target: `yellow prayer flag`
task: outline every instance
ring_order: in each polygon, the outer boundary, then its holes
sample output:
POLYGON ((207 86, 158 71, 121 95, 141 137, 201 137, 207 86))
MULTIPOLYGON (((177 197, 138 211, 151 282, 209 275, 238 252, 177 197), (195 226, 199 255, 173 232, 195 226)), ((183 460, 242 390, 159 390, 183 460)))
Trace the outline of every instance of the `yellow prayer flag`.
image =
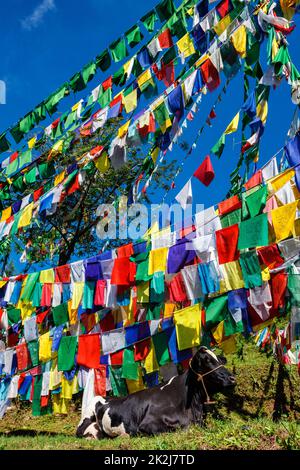
POLYGON ((154 83, 152 79, 151 71, 152 70, 148 69, 140 75, 137 79, 137 83, 141 91, 146 87, 142 86, 144 85, 148 86, 149 84, 154 85, 154 83))
POLYGON ((230 134, 236 132, 239 124, 239 111, 227 127, 225 131, 224 130, 224 134, 230 134))
POLYGON ((231 22, 231 20, 230 15, 227 15, 219 21, 213 28, 218 36, 219 36, 227 29, 231 22))
POLYGON ((280 3, 281 9, 285 18, 290 21, 293 17, 295 13, 295 9, 297 4, 299 4, 299 0, 298 1, 292 0, 280 0, 280 3))
POLYGON ((296 216, 296 211, 299 201, 295 201, 285 205, 271 211, 272 221, 275 234, 276 238, 276 243, 289 237, 289 236, 293 236, 294 230, 294 224, 296 216))
POLYGON ((224 320, 220 322, 216 327, 212 329, 212 334, 215 340, 218 345, 224 340, 224 320))
POLYGON ((55 177, 54 182, 54 186, 56 186, 60 184, 64 180, 65 176, 65 171, 63 171, 55 177))
POLYGON ((265 268, 261 270, 261 273, 263 282, 265 282, 269 281, 271 277, 270 274, 269 269, 270 268, 266 267, 265 268))
POLYGON ((231 40, 234 47, 237 53, 243 58, 246 56, 246 50, 247 34, 246 27, 242 24, 231 37, 231 40))
POLYGON ((174 313, 175 308, 175 304, 173 303, 165 303, 164 306, 164 318, 172 317, 174 313))
POLYGON ((155 221, 153 225, 146 231, 142 238, 144 239, 148 239, 150 237, 159 230, 159 226, 157 221, 155 221))
POLYGON ((50 154, 51 152, 51 154, 55 152, 55 153, 59 153, 62 152, 64 141, 62 140, 60 140, 54 144, 52 148, 50 154))
POLYGON ((148 374, 152 372, 157 371, 159 370, 159 366, 157 360, 154 346, 151 338, 150 348, 149 352, 147 356, 144 361, 144 367, 146 371, 147 375, 148 374))
POLYGON ((70 399, 72 399, 73 389, 73 384, 74 378, 71 380, 67 380, 64 375, 62 375, 61 380, 61 398, 70 399))
POLYGON ((52 338, 50 338, 50 331, 39 337, 39 360, 42 362, 46 362, 50 360, 51 356, 52 338))
POLYGON ((195 50, 192 39, 191 38, 189 33, 187 33, 178 41, 177 42, 177 46, 180 54, 181 54, 186 58, 195 53, 195 50))
POLYGON ((44 270, 40 272, 39 281, 42 283, 47 283, 49 284, 54 283, 55 277, 54 273, 54 269, 50 268, 51 269, 44 270))
POLYGON ((72 302, 72 306, 70 307, 74 310, 76 310, 78 308, 80 303, 82 299, 85 282, 75 282, 73 285, 72 302))
POLYGON ((2 281, 4 280, 0 281, 0 288, 1 288, 8 283, 6 282, 8 281, 2 281))
POLYGON ((76 103, 76 104, 72 106, 71 110, 74 111, 76 111, 79 107, 81 105, 82 101, 80 99, 80 101, 76 103))
POLYGON ((146 282, 142 282, 137 285, 137 302, 140 303, 149 303, 150 290, 149 283, 147 280, 146 282))
POLYGON ((271 57, 272 61, 273 61, 279 50, 279 47, 277 42, 276 35, 273 39, 271 49, 271 57))
POLYGON ((230 262, 220 265, 220 270, 223 276, 225 284, 225 288, 227 291, 232 290, 236 290, 244 287, 244 282, 240 265, 238 261, 238 260, 230 262))
POLYGON ((6 220, 11 216, 12 212, 12 210, 11 206, 7 208, 2 211, 1 218, 1 222, 5 221, 6 220))
POLYGON ((160 151, 159 147, 155 147, 155 149, 151 151, 151 157, 154 163, 155 164, 160 151))
POLYGON ((24 208, 24 210, 23 210, 18 223, 18 228, 26 227, 26 226, 30 225, 31 220, 32 218, 32 214, 33 210, 34 202, 31 202, 29 205, 24 208))
POLYGON ((148 271, 148 275, 151 275, 159 271, 165 272, 168 252, 168 247, 163 247, 165 248, 160 248, 153 250, 150 251, 149 260, 148 271))
POLYGON ((130 120, 129 120, 119 128, 118 133, 118 137, 120 138, 124 137, 127 133, 130 123, 130 120))
POLYGON ((197 304, 190 307, 185 308, 174 312, 174 324, 175 324, 178 347, 179 351, 193 347, 199 345, 201 340, 200 336, 201 328, 201 311, 200 304, 197 304))
POLYGON ((266 123, 268 112, 268 102, 265 100, 263 100, 259 103, 258 104, 256 109, 257 113, 257 117, 260 118, 264 125, 266 123))
POLYGON ((27 143, 28 144, 28 148, 31 149, 34 147, 37 140, 37 138, 35 135, 34 137, 30 139, 27 143))
POLYGON ((286 184, 295 174, 295 170, 293 169, 287 169, 287 170, 271 179, 268 182, 268 190, 271 189, 269 192, 271 192, 273 188, 273 193, 274 192, 276 192, 286 184))
POLYGON ((58 361, 57 357, 53 357, 55 358, 52 358, 50 372, 50 378, 49 389, 51 390, 55 389, 60 386, 62 378, 62 371, 58 371, 57 361, 58 361))
POLYGON ((70 325, 74 325, 77 323, 78 319, 78 309, 72 309, 72 299, 70 299, 67 303, 68 310, 69 320, 70 325))
POLYGON ((138 374, 139 378, 136 380, 126 379, 127 388, 129 393, 129 394, 134 393, 138 391, 143 390, 146 388, 144 383, 143 380, 142 374, 140 369, 139 367, 138 374))
POLYGON ((135 89, 127 95, 125 97, 123 93, 122 100, 122 104, 124 105, 126 113, 131 113, 137 106, 137 89, 135 89))
POLYGON ((100 156, 100 157, 93 161, 96 167, 100 173, 105 173, 110 167, 110 162, 108 156, 106 152, 103 152, 100 156))
POLYGON ((69 414, 69 407, 71 400, 69 399, 61 398, 61 393, 58 394, 56 393, 54 394, 52 394, 52 400, 53 410, 53 414, 65 414, 65 415, 69 414))

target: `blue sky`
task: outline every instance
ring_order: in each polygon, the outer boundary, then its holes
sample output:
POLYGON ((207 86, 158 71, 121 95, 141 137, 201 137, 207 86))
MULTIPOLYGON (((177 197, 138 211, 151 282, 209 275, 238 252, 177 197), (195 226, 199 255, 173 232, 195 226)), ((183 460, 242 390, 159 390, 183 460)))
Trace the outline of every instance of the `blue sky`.
MULTIPOLYGON (((45 0, 11 0, 0 4, 0 27, 1 35, 0 50, 1 56, 0 79, 5 80, 7 87, 7 104, 0 106, 0 131, 4 130, 36 105, 122 34, 150 9, 157 4, 157 0, 148 0, 144 2, 137 0, 45 0)), ((217 109, 217 117, 213 122, 213 127, 206 129, 198 143, 197 147, 187 161, 183 172, 176 181, 176 188, 169 198, 169 203, 199 165, 241 106, 243 98, 242 75, 238 74, 229 86, 227 95, 217 109)), ((277 90, 271 90, 269 116, 261 145, 260 166, 269 159, 284 143, 294 109, 290 96, 290 88, 285 81, 277 90)), ((239 145, 233 146, 233 138, 229 137, 221 160, 213 159, 216 176, 211 185, 207 188, 197 181, 193 181, 193 190, 195 202, 209 206, 223 199, 229 187, 229 174, 234 168, 238 159, 239 145)), ((195 136, 198 128, 204 123, 211 106, 220 90, 204 96, 200 108, 193 121, 185 131, 184 140, 191 142, 195 136)), ((288 38, 290 42, 290 52, 296 66, 300 67, 300 49, 296 45, 299 34, 297 28, 288 38)), ((71 103, 75 103, 90 90, 107 77, 107 73, 98 72, 88 88, 81 95, 71 96, 71 103)), ((177 146, 168 158, 180 159, 185 155, 177 146)), ((239 132, 233 135, 236 142, 242 140, 239 132)), ((61 111, 67 110, 63 102, 61 111)))

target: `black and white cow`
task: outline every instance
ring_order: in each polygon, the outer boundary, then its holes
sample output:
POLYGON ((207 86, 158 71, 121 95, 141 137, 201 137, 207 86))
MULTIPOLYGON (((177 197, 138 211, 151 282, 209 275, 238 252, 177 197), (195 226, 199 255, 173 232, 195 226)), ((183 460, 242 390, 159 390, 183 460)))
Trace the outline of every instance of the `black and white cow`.
POLYGON ((76 437, 88 437, 98 439, 105 437, 132 436, 139 434, 154 434, 171 431, 179 427, 186 427, 193 423, 202 424, 203 416, 203 404, 211 403, 210 396, 218 392, 225 393, 233 388, 236 383, 234 376, 225 368, 226 359, 216 355, 205 347, 200 347, 190 362, 189 368, 181 375, 172 377, 166 384, 143 390, 127 396, 118 398, 96 396, 78 425, 76 437))

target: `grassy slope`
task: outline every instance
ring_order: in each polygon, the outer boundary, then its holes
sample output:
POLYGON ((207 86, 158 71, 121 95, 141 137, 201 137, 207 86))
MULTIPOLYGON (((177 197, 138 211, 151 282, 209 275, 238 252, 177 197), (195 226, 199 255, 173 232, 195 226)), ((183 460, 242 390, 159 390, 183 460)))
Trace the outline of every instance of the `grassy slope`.
POLYGON ((228 367, 234 370, 238 383, 234 396, 230 398, 218 396, 218 403, 209 408, 204 428, 194 427, 168 434, 163 434, 152 437, 105 439, 98 441, 77 439, 74 435, 81 411, 75 409, 67 416, 32 417, 30 410, 21 403, 9 410, 3 420, 0 420, 0 449, 107 449, 111 450, 116 449, 130 450, 137 449, 157 450, 236 449, 300 449, 300 380, 295 367, 287 370, 280 368, 272 359, 261 353, 252 345, 248 344, 244 347, 244 358, 229 356, 228 367), (271 417, 278 418, 275 423, 271 417))

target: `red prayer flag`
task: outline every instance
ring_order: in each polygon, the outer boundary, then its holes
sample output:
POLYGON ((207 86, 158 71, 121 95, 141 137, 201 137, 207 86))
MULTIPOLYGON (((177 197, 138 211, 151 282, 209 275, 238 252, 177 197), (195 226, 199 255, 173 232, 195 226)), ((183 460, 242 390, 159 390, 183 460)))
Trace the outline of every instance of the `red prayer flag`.
POLYGON ((145 359, 149 353, 150 350, 151 340, 152 339, 148 338, 144 340, 135 344, 134 347, 134 361, 141 361, 145 359))
POLYGON ((203 80, 210 92, 217 88, 220 84, 220 79, 218 71, 213 64, 210 59, 207 59, 200 67, 203 80))
POLYGON ((112 87, 112 76, 111 76, 105 80, 102 84, 103 90, 106 91, 107 89, 112 87))
POLYGON ((96 396, 106 396, 106 365, 101 365, 96 369, 94 369, 94 392, 96 396))
POLYGON ((215 176, 214 170, 212 165, 211 160, 209 155, 208 154, 202 163, 196 171, 195 171, 193 176, 194 176, 201 182, 206 186, 210 186, 209 185, 214 178, 215 176))
POLYGON ((121 350, 110 354, 110 361, 111 365, 115 365, 115 366, 119 365, 123 365, 123 354, 124 350, 121 350))
POLYGON ((260 248, 257 250, 259 259, 261 263, 268 267, 269 269, 273 269, 278 267, 282 265, 284 263, 284 259, 280 256, 280 253, 277 244, 272 245, 260 248))
POLYGON ((94 304, 97 306, 104 306, 105 304, 105 295, 106 281, 104 280, 98 280, 96 284, 95 295, 94 300, 94 304))
POLYGON ((232 5, 230 0, 223 0, 223 1, 219 3, 216 7, 216 9, 221 19, 225 17, 231 10, 232 9, 232 5))
POLYGON ((164 30, 158 37, 159 44, 162 49, 166 48, 170 48, 173 44, 172 37, 169 29, 168 28, 164 30))
POLYGON ((172 302, 181 302, 187 300, 187 296, 184 282, 181 273, 179 273, 169 282, 167 282, 168 293, 169 295, 169 300, 172 302))
POLYGON ((252 188, 261 184, 262 182, 262 170, 258 170, 244 185, 247 191, 248 190, 252 188))
POLYGON ((30 363, 30 358, 28 349, 26 343, 23 343, 16 346, 17 363, 18 371, 20 371, 24 370, 28 368, 30 363))
POLYGON ((97 369, 100 365, 100 337, 99 333, 95 333, 97 334, 80 335, 78 339, 78 353, 77 360, 78 364, 84 366, 88 368, 92 368, 97 369))
POLYGON ((239 199, 237 195, 235 195, 230 198, 223 201, 218 204, 219 215, 224 215, 231 212, 236 210, 242 207, 241 201, 239 199))
POLYGON ((41 187, 35 191, 34 190, 33 197, 34 202, 35 202, 40 198, 44 191, 44 187, 43 186, 41 187))
POLYGON ((70 272, 71 274, 71 269, 69 265, 62 265, 64 266, 59 266, 55 268, 54 267, 55 275, 55 282, 68 283, 70 283, 71 279, 70 272))
POLYGON ((230 226, 216 231, 216 242, 217 250, 218 254, 219 264, 223 264, 229 262, 236 261, 239 257, 239 250, 237 249, 238 243, 239 232, 239 228, 238 223, 234 225, 230 226))

